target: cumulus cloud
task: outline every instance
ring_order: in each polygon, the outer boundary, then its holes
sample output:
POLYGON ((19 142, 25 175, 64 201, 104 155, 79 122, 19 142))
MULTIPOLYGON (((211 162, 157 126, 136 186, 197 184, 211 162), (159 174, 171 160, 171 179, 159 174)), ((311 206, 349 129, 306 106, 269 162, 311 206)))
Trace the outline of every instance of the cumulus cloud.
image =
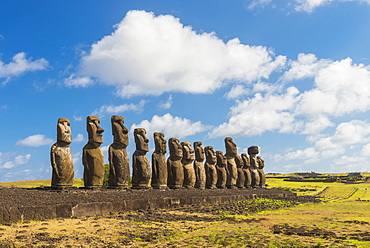
POLYGON ((159 95, 165 92, 204 93, 210 93, 231 81, 249 82, 269 77, 271 73, 278 69, 286 63, 286 59, 283 55, 275 57, 272 51, 265 47, 244 45, 236 38, 225 43, 213 33, 197 33, 189 26, 183 26, 178 19, 170 15, 162 15, 158 16, 144 11, 129 11, 124 19, 116 25, 114 32, 92 45, 90 52, 81 58, 78 74, 81 77, 92 77, 97 79, 102 83, 116 86, 118 94, 124 97, 136 95, 159 95))
POLYGON ((53 143, 53 139, 48 138, 44 135, 40 134, 36 134, 28 137, 24 139, 20 140, 16 142, 16 145, 23 146, 37 147, 45 145, 49 145, 53 143))
POLYGON ((295 106, 297 100, 297 96, 299 92, 295 87, 289 87, 285 94, 271 94, 269 93, 264 96, 260 93, 255 94, 254 98, 242 101, 236 101, 236 105, 231 108, 230 117, 229 121, 218 126, 209 133, 210 137, 220 137, 232 135, 252 136, 261 134, 267 131, 277 131, 282 133, 295 132, 301 124, 298 122, 295 123, 294 115, 291 113, 291 109, 295 106))
POLYGON ((92 113, 93 116, 97 116, 101 117, 106 115, 107 114, 117 114, 122 113, 128 111, 132 111, 137 112, 139 113, 143 111, 143 108, 147 102, 148 101, 142 100, 137 104, 132 104, 134 103, 118 105, 117 106, 113 105, 104 105, 98 109, 94 110, 92 113))
POLYGON ((209 128, 208 126, 204 125, 199 121, 197 122, 193 122, 187 118, 175 117, 168 113, 162 116, 154 115, 151 120, 144 120, 137 124, 133 124, 131 127, 131 133, 136 128, 145 128, 147 131, 149 137, 151 137, 154 132, 161 132, 165 133, 166 137, 170 138, 171 137, 176 137, 180 139, 189 136, 208 130, 209 128))
MULTIPOLYGON (((15 157, 12 161, 8 161, 0 164, 0 169, 8 169, 16 167, 16 166, 28 163, 29 159, 31 158, 31 154, 28 154, 24 155, 19 155, 15 157)), ((0 152, 0 159, 2 154, 0 152)))
POLYGON ((40 70, 44 70, 46 69, 48 65, 48 61, 43 58, 35 60, 32 60, 32 58, 26 58, 26 53, 22 52, 13 56, 12 61, 7 64, 6 64, 2 61, 0 61, 0 78, 5 78, 5 81, 2 83, 5 84, 13 77, 18 76, 27 72, 37 71, 40 70))
POLYGON ((166 101, 162 102, 161 101, 158 105, 159 108, 164 109, 170 109, 172 105, 173 101, 173 98, 171 93, 169 97, 166 101))
POLYGON ((344 161, 356 160, 360 161, 359 157, 345 155, 346 152, 352 152, 352 154, 357 154, 357 150, 363 146, 361 152, 359 153, 360 157, 369 156, 366 152, 370 151, 370 145, 368 144, 370 141, 370 123, 359 120, 351 120, 353 121, 340 123, 336 128, 335 133, 331 136, 320 135, 307 140, 314 142, 313 146, 302 150, 302 149, 281 154, 275 155, 275 162, 294 160, 303 160, 307 164, 321 161, 322 159, 333 158, 340 156, 342 158, 335 163, 343 165, 344 161))
POLYGON ((89 77, 84 76, 86 77, 80 76, 82 77, 76 76, 73 74, 66 78, 64 80, 64 85, 70 87, 87 87, 93 84, 94 84, 94 80, 89 77))
POLYGON ((77 134, 76 138, 74 138, 73 142, 77 143, 81 143, 85 141, 84 135, 82 134, 77 134))

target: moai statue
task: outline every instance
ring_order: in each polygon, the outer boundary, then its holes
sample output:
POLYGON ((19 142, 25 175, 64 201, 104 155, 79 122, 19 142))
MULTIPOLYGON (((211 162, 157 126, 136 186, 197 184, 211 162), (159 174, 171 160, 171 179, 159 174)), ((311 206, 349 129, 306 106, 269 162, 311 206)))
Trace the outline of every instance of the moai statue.
POLYGON ((151 182, 152 188, 156 189, 165 190, 167 187, 167 181, 168 175, 165 155, 166 151, 166 145, 167 141, 164 139, 165 135, 162 133, 156 132, 152 135, 154 136, 155 150, 152 155, 152 180, 151 182))
POLYGON ((262 188, 265 188, 266 184, 266 179, 264 171, 264 160, 259 156, 257 156, 258 167, 257 171, 258 170, 259 175, 260 179, 260 184, 258 185, 262 188))
POLYGON ((237 154, 237 148, 231 137, 227 137, 224 139, 226 150, 227 167, 228 175, 226 185, 227 187, 232 189, 236 189, 236 183, 238 174, 237 170, 237 166, 235 161, 235 157, 237 154))
POLYGON ((136 150, 133 154, 132 165, 133 169, 132 182, 132 189, 145 189, 149 188, 148 183, 149 185, 150 175, 151 174, 150 167, 150 163, 146 155, 149 150, 148 146, 149 140, 146 135, 146 130, 143 128, 135 128, 134 131, 134 138, 136 146, 136 150))
POLYGON ((216 155, 214 151, 212 146, 208 146, 204 148, 205 152, 206 160, 205 164, 206 178, 206 188, 209 189, 216 189, 217 177, 217 171, 215 165, 215 164, 217 161, 216 155))
POLYGON ((250 157, 250 169, 252 180, 252 184, 250 185, 254 188, 258 188, 260 184, 260 177, 258 171, 258 163, 256 155, 257 154, 259 153, 258 148, 257 146, 252 146, 248 148, 248 153, 250 157))
POLYGON ((170 152, 170 156, 167 160, 168 176, 168 186, 172 189, 178 189, 182 188, 184 180, 184 169, 181 160, 183 156, 182 146, 181 145, 179 139, 175 138, 170 138, 168 143, 170 152))
POLYGON ((187 142, 181 142, 182 149, 183 153, 183 156, 181 161, 183 165, 184 171, 184 178, 183 187, 188 188, 194 188, 196 180, 195 169, 194 171, 193 163, 195 156, 194 151, 191 146, 191 143, 187 142))
POLYGON ((244 162, 242 158, 238 155, 236 155, 235 158, 235 163, 236 161, 238 175, 237 182, 236 186, 240 189, 246 188, 245 187, 245 177, 243 169, 244 165, 244 162))
POLYGON ((110 168, 108 184, 110 188, 116 188, 127 189, 129 181, 130 175, 129 160, 126 148, 129 142, 128 137, 128 130, 124 124, 124 118, 120 116, 115 115, 111 117, 112 133, 114 138, 113 142, 109 147, 108 151, 110 168))
POLYGON ((196 188, 201 189, 205 189, 206 183, 206 174, 204 164, 203 162, 205 157, 204 153, 205 153, 203 148, 202 146, 202 142, 195 142, 193 143, 194 145, 195 155, 194 166, 196 177, 195 189, 196 188))
POLYGON ((102 136, 103 136, 104 129, 100 127, 100 121, 98 117, 92 116, 88 116, 86 120, 87 122, 88 142, 83 148, 82 162, 84 166, 84 174, 83 178, 85 187, 101 187, 103 184, 105 168, 104 167, 104 159, 102 151, 100 146, 103 142, 102 136))
POLYGON ((226 157, 223 153, 222 151, 216 151, 217 162, 216 166, 217 172, 217 185, 216 183, 217 188, 224 189, 226 188, 227 176, 227 161, 226 157))
POLYGON ((250 168, 250 162, 247 154, 246 153, 242 153, 241 155, 243 162, 243 168, 244 176, 245 180, 244 187, 249 188, 251 188, 252 182, 252 178, 250 168))
POLYGON ((57 142, 51 146, 51 151, 50 155, 52 170, 52 179, 51 184, 52 188, 65 187, 70 187, 73 185, 74 173, 74 169, 71 150, 70 149, 70 145, 72 141, 72 137, 70 125, 70 121, 65 118, 59 118, 57 125, 57 142))

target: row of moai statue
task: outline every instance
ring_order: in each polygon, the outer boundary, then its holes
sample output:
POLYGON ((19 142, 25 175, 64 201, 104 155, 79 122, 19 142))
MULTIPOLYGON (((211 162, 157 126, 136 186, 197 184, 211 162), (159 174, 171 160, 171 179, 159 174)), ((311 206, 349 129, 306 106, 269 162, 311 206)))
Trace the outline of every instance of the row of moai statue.
MULTIPOLYGON (((226 155, 221 151, 214 151, 212 146, 202 147, 202 142, 194 142, 194 150, 189 142, 181 142, 176 138, 170 138, 168 142, 170 153, 166 161, 167 142, 163 133, 155 132, 154 137, 155 149, 152 155, 152 169, 146 155, 149 150, 148 144, 149 140, 146 135, 146 130, 142 128, 135 128, 134 135, 136 149, 132 157, 132 189, 147 189, 150 183, 152 188, 164 190, 168 188, 174 189, 183 188, 215 189, 220 188, 248 188, 265 187, 264 161, 257 155, 259 151, 257 146, 248 147, 248 153, 237 154, 237 147, 230 136, 225 138, 226 155)), ((124 189, 128 188, 130 176, 129 158, 126 149, 129 143, 128 130, 125 126, 123 117, 115 115, 111 117, 113 142, 109 147, 108 154, 110 167, 108 183, 109 188, 124 189)), ((83 148, 82 162, 84 167, 83 181, 86 188, 102 187, 105 173, 104 162, 104 157, 100 146, 103 142, 102 135, 105 129, 101 128, 99 118, 94 116, 87 116, 87 122, 88 142, 83 148)), ((51 146, 52 188, 69 187, 73 186, 74 170, 70 145, 72 141, 70 123, 67 118, 59 118, 57 126, 57 142, 51 146)))

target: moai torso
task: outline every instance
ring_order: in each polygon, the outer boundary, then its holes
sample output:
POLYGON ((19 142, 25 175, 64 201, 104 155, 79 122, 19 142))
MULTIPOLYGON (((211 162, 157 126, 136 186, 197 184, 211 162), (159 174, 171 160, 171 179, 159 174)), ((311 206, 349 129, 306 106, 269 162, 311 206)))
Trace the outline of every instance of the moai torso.
POLYGON ((170 138, 168 144, 170 152, 170 156, 167 160, 168 176, 168 186, 173 189, 175 189, 182 188, 184 180, 184 169, 181 160, 183 156, 183 152, 182 147, 179 140, 176 138, 170 138))
POLYGON ((181 160, 184 170, 184 181, 183 186, 187 188, 193 188, 195 185, 196 180, 195 171, 193 166, 193 162, 195 158, 194 150, 192 148, 190 143, 188 142, 181 142, 182 149, 183 153, 183 156, 181 160))
POLYGON ((238 174, 236 186, 241 189, 245 187, 245 177, 243 169, 244 165, 243 159, 238 155, 235 156, 235 161, 237 166, 237 170, 238 174))
POLYGON ((247 188, 251 188, 252 182, 252 180, 250 168, 250 162, 247 154, 242 152, 241 157, 243 161, 243 169, 245 180, 244 186, 247 188))
POLYGON ((65 118, 59 118, 57 126, 57 142, 51 146, 51 151, 50 155, 52 170, 52 178, 51 185, 52 187, 69 186, 73 186, 74 173, 74 169, 72 155, 70 148, 70 143, 72 142, 72 138, 70 126, 70 121, 65 118))
POLYGON ((223 153, 222 151, 216 151, 217 162, 216 166, 217 170, 217 188, 221 188, 222 189, 226 188, 227 178, 227 161, 226 157, 223 153))
POLYGON ((217 172, 215 164, 217 162, 217 158, 212 146, 208 146, 204 148, 206 160, 205 164, 206 178, 206 188, 209 189, 214 189, 216 188, 217 180, 217 172))
POLYGON ((236 183, 238 175, 236 162, 235 161, 235 157, 237 154, 237 148, 231 137, 226 137, 224 141, 225 143, 226 152, 227 166, 228 175, 226 184, 228 188, 236 188, 236 183))
POLYGON ((258 171, 258 163, 257 159, 256 154, 258 154, 258 147, 256 146, 252 146, 248 148, 248 153, 250 157, 250 168, 252 180, 252 187, 260 187, 260 177, 258 171))
POLYGON ((146 154, 149 150, 148 145, 149 140, 146 136, 146 130, 143 128, 136 128, 134 131, 134 136, 136 147, 136 149, 133 155, 133 162, 132 160, 133 166, 132 187, 136 189, 143 189, 148 188, 150 177, 150 164, 147 158, 146 154))
POLYGON ((84 146, 83 151, 82 161, 84 166, 84 183, 85 187, 89 187, 102 186, 104 178, 104 159, 103 154, 99 146, 103 143, 102 135, 104 131, 100 126, 100 121, 98 117, 92 116, 88 116, 87 121, 88 143, 84 146))
POLYGON ((195 187, 201 189, 205 189, 206 181, 206 174, 204 164, 205 152, 202 146, 202 142, 195 142, 193 143, 194 145, 195 154, 194 167, 196 176, 196 180, 195 187))
POLYGON ((128 129, 124 125, 124 118, 120 116, 111 116, 112 132, 114 139, 113 143, 109 147, 108 151, 110 168, 109 175, 108 185, 112 188, 127 188, 130 176, 129 160, 126 148, 129 142, 128 139, 128 129))
POLYGON ((166 141, 163 133, 156 132, 153 134, 155 146, 155 150, 152 155, 152 179, 151 184, 153 188, 157 189, 161 189, 163 190, 167 188, 167 181, 168 175, 166 161, 165 157, 166 149, 166 141))
POLYGON ((258 170, 259 175, 260 179, 260 183, 259 186, 263 188, 265 188, 266 180, 265 174, 264 171, 264 160, 259 156, 257 156, 258 167, 257 171, 258 170))

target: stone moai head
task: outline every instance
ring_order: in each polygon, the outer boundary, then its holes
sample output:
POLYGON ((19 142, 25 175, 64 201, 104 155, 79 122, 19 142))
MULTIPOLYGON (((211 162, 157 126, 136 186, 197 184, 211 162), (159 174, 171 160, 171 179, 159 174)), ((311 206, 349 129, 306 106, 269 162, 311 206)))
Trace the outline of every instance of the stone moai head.
POLYGON ((195 154, 190 142, 181 142, 182 149, 183 153, 183 159, 190 160, 194 160, 195 156, 195 154))
POLYGON ((250 146, 248 149, 248 154, 251 155, 255 155, 259 153, 259 149, 258 146, 250 146))
POLYGON ((163 154, 167 152, 166 145, 167 142, 164 137, 166 136, 164 134, 159 132, 156 132, 154 133, 153 134, 155 145, 155 153, 163 153, 163 154))
POLYGON ((181 145, 179 139, 175 138, 170 138, 168 143, 170 152, 170 158, 173 160, 178 160, 182 158, 183 156, 182 146, 181 145))
POLYGON ((127 147, 128 145, 128 129, 125 127, 124 122, 124 117, 115 115, 111 117, 112 131, 113 137, 114 135, 114 143, 118 145, 123 145, 121 146, 127 147))
POLYGON ((103 139, 102 138, 104 130, 100 125, 100 121, 98 117, 92 116, 88 116, 86 120, 87 122, 88 141, 89 143, 99 145, 103 143, 103 139))
POLYGON ((244 166, 249 166, 250 164, 248 155, 246 153, 242 153, 241 155, 242 161, 243 159, 244 166))
POLYGON ((203 148, 202 146, 202 142, 198 141, 193 143, 195 152, 195 160, 201 162, 203 161, 205 157, 204 153, 205 153, 203 148))
POLYGON ((136 150, 146 152, 150 151, 148 146, 149 140, 146 135, 146 130, 143 128, 138 128, 134 129, 134 138, 136 146, 136 150))
POLYGON ((259 169, 263 169, 264 167, 264 160, 259 156, 257 156, 258 167, 259 169))
POLYGON ((64 118, 60 118, 58 119, 57 128, 57 143, 69 145, 72 141, 72 137, 70 125, 70 121, 68 119, 64 118))
POLYGON ((208 146, 204 148, 206 157, 206 162, 212 164, 216 163, 217 161, 216 155, 214 151, 212 146, 208 146))
POLYGON ((237 155, 235 157, 235 161, 238 169, 239 168, 243 168, 244 164, 244 162, 242 158, 240 157, 242 156, 237 155))
POLYGON ((227 163, 226 159, 226 156, 224 155, 222 151, 216 151, 217 164, 221 165, 225 165, 225 167, 227 163))
POLYGON ((237 147, 235 143, 234 143, 232 138, 231 137, 227 137, 224 139, 226 151, 226 155, 230 157, 235 157, 237 154, 237 147))

